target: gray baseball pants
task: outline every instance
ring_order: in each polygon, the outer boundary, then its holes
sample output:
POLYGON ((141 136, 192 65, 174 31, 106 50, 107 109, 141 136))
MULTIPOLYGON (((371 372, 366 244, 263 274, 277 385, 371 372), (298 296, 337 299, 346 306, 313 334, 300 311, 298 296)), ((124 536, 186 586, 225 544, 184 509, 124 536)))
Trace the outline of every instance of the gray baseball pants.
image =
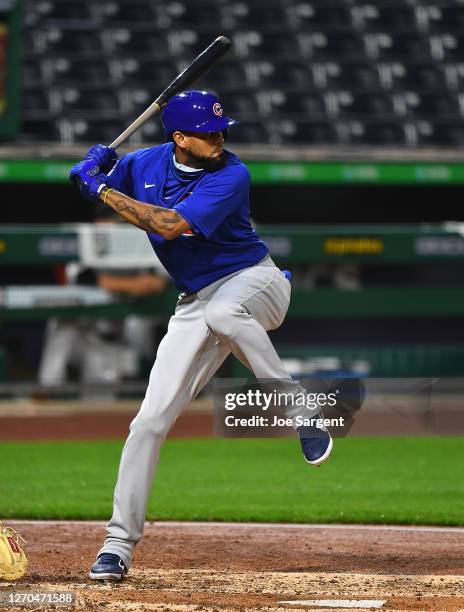
MULTIPOLYGON (((167 333, 159 345, 156 359, 150 375, 147 391, 139 412, 130 425, 130 432, 123 449, 114 496, 113 515, 107 526, 107 538, 99 553, 108 552, 118 554, 128 568, 131 564, 134 546, 142 538, 148 498, 161 446, 175 420, 189 405, 231 352, 255 374, 256 378, 288 380, 288 391, 298 392, 301 387, 286 372, 266 332, 281 326, 288 308, 291 290, 290 283, 269 256, 256 265, 232 274, 211 284, 194 295, 180 299, 170 320, 167 333)), ((285 414, 291 417, 296 416, 297 409, 293 409, 285 414)))

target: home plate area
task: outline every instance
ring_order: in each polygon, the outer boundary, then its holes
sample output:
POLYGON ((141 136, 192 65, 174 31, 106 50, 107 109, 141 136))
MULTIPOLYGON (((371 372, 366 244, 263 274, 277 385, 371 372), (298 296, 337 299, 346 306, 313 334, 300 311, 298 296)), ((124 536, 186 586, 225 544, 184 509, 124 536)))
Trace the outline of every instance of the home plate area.
MULTIPOLYGON (((30 564, 26 577, 14 583, 0 583, 0 592, 73 592, 76 598, 75 609, 84 611, 127 610, 218 611, 356 610, 464 611, 464 570, 463 566, 464 530, 449 528, 415 528, 336 525, 270 525, 211 523, 148 523, 144 538, 137 548, 133 566, 122 583, 95 582, 88 579, 87 574, 99 542, 104 534, 104 524, 95 522, 50 522, 16 521, 10 523, 27 539, 30 564)), ((9 606, 8 611, 24 609, 9 606)))

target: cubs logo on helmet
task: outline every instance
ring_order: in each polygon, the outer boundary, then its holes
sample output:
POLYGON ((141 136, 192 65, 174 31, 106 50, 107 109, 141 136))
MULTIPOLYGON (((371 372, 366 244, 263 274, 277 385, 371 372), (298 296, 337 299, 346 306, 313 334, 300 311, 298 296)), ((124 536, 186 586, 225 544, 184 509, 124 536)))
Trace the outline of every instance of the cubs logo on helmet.
POLYGON ((223 111, 221 103, 217 102, 213 104, 213 112, 216 116, 221 117, 222 117, 223 113, 223 111))

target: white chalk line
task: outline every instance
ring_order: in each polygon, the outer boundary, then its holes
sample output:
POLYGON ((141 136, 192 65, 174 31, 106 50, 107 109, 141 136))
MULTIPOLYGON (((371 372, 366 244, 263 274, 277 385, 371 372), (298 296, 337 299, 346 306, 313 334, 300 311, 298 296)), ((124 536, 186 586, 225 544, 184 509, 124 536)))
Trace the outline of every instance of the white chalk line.
POLYGON ((323 600, 294 600, 278 601, 279 605, 285 604, 309 606, 323 608, 347 608, 365 609, 380 608, 385 604, 387 600, 343 600, 325 599, 323 600))
MULTIPOLYGON (((233 522, 177 521, 148 521, 145 527, 172 527, 177 528, 190 527, 213 528, 211 529, 224 528, 251 529, 256 530, 261 528, 272 529, 280 529, 284 528, 288 529, 315 530, 319 529, 332 530, 388 531, 410 532, 431 533, 451 533, 464 535, 464 527, 419 526, 395 525, 338 524, 269 523, 233 522)), ((20 523, 28 525, 48 525, 52 524, 63 525, 77 525, 82 526, 89 525, 102 526, 106 525, 107 521, 85 520, 35 520, 11 518, 3 519, 2 520, 4 522, 20 523)))

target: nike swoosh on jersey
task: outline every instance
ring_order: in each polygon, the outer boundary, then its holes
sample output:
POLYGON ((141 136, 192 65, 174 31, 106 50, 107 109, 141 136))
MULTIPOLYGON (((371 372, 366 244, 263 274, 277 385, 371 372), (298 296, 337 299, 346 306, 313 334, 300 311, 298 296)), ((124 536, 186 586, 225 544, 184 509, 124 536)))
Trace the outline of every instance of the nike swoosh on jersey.
POLYGON ((148 188, 156 186, 156 184, 147 184, 146 180, 145 183, 145 188, 148 188))

